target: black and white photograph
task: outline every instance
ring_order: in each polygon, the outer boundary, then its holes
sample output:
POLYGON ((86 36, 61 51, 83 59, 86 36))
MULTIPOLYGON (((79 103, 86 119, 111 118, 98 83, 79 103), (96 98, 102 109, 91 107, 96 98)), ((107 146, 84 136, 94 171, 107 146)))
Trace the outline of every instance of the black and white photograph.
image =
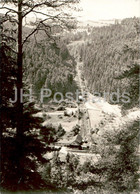
POLYGON ((0 194, 138 194, 140 183, 140 141, 139 137, 140 121, 140 24, 140 0, 0 0, 0 194))

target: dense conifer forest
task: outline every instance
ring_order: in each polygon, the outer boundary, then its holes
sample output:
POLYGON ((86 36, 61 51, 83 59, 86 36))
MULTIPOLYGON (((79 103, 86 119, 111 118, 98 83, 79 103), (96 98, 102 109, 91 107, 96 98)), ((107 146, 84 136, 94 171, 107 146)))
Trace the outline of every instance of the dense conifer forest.
MULTIPOLYGON (((2 193, 15 192, 21 193, 36 192, 40 193, 89 194, 113 194, 138 193, 139 168, 138 153, 139 122, 140 114, 138 109, 139 87, 139 50, 138 42, 139 32, 139 18, 128 18, 109 26, 99 27, 94 27, 88 26, 80 32, 74 31, 63 33, 63 38, 60 31, 53 32, 50 37, 44 37, 43 33, 38 33, 38 35, 29 39, 26 43, 21 56, 14 51, 17 42, 13 38, 16 33, 9 25, 2 25, 1 30, 2 32, 0 52, 1 65, 0 68, 0 117, 1 121, 0 126, 0 190, 2 193), (95 102, 89 102, 90 108, 88 108, 87 103, 82 99, 78 104, 75 100, 71 103, 66 101, 56 105, 49 98, 50 103, 46 102, 47 106, 39 106, 39 96, 41 88, 47 88, 52 90, 52 96, 57 92, 64 94, 67 92, 75 92, 82 82, 85 84, 85 88, 89 93, 98 92, 103 96, 104 91, 109 93, 116 92, 119 88, 120 94, 127 91, 130 95, 131 101, 125 104, 121 101, 114 103, 120 106, 115 106, 106 102, 99 104, 95 102), (14 90, 18 85, 18 78, 19 68, 21 64, 19 58, 23 59, 23 68, 21 72, 21 85, 18 89, 33 89, 35 99, 31 102, 25 98, 24 102, 18 101, 14 103, 8 100, 14 97, 14 90), (110 113, 104 110, 104 104, 111 109, 116 111, 110 113), (96 124, 91 125, 92 116, 96 124), (79 72, 79 62, 81 65, 81 75, 79 72), (93 111, 91 116, 88 112, 93 111), (83 137, 82 134, 83 130, 85 132, 83 137), (19 110, 21 110, 21 114, 19 116, 19 110)), ((45 5, 59 8, 58 1, 51 1, 45 5)), ((29 28, 23 28, 25 36, 29 28)), ((1 18, 4 24, 5 16, 1 15, 1 18)), ((28 6, 32 6, 25 3, 21 6, 28 6)))
POLYGON ((34 41, 29 44, 26 48, 24 58, 24 65, 25 69, 29 69, 29 72, 25 71, 25 76, 26 84, 33 86, 35 96, 39 97, 40 92, 42 88, 47 88, 51 90, 52 91, 52 95, 56 92, 62 92, 60 93, 64 94, 67 92, 72 92, 74 93, 77 87, 75 83, 74 78, 76 74, 75 70, 76 64, 75 60, 70 54, 67 48, 67 46, 61 39, 57 44, 54 42, 52 43, 46 39, 46 40, 41 41, 41 40, 38 42, 34 41))
MULTIPOLYGON (((81 32, 71 35, 71 39, 79 41, 82 40, 80 44, 77 44, 77 48, 74 52, 75 54, 78 52, 80 56, 79 59, 84 64, 83 69, 83 75, 86 81, 87 81, 87 85, 91 92, 99 92, 102 97, 104 92, 110 93, 119 91, 121 95, 124 91, 130 94, 131 102, 128 106, 133 104, 134 106, 138 104, 139 84, 138 77, 139 67, 136 71, 135 83, 136 84, 132 83, 133 78, 117 79, 121 74, 121 73, 126 71, 133 67, 137 66, 139 62, 139 36, 140 32, 139 27, 139 18, 132 18, 128 19, 125 19, 118 23, 108 26, 100 27, 91 27, 89 26, 87 31, 81 32), (135 91, 135 97, 132 95, 134 94, 133 89, 130 92, 129 87, 131 84, 135 91)), ((70 42, 70 37, 69 35, 65 42, 70 42)), ((120 99, 119 102, 123 104, 120 99)), ((106 99, 109 101, 109 98, 106 99)))

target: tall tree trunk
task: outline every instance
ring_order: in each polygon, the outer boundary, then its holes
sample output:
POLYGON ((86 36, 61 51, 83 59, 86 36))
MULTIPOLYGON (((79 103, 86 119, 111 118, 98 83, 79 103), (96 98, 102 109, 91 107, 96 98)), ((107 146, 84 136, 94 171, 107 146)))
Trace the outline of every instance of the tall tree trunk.
POLYGON ((23 75, 22 68, 23 63, 22 56, 23 53, 22 48, 22 0, 18 0, 18 49, 17 64, 18 68, 17 81, 17 102, 18 110, 17 127, 17 136, 20 138, 22 136, 23 132, 23 103, 21 101, 21 90, 23 86, 22 79, 23 75))
MULTIPOLYGON (((2 119, 2 111, 1 113, 2 105, 2 65, 1 60, 2 62, 2 55, 0 51, 0 187, 1 185, 1 180, 2 176, 1 178, 2 172, 2 121, 1 123, 2 119)), ((1 39, 1 31, 0 34, 0 42, 2 42, 1 39)), ((1 25, 1 20, 0 22, 0 27, 1 25)), ((1 44, 0 46, 1 48, 1 44)))
POLYGON ((21 187, 21 183, 23 180, 23 167, 21 166, 23 154, 23 143, 24 145, 23 138, 23 104, 21 101, 21 90, 23 86, 22 80, 23 74, 22 69, 23 61, 22 56, 23 58, 22 43, 22 0, 18 0, 18 47, 17 64, 18 69, 17 78, 17 113, 17 148, 17 154, 16 152, 17 160, 17 173, 18 183, 19 185, 17 187, 20 191, 21 187))

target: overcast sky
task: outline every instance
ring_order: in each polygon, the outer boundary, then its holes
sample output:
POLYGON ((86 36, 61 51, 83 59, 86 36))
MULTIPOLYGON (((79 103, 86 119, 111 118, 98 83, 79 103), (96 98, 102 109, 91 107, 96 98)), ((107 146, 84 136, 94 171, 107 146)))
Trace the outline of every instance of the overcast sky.
POLYGON ((81 0, 81 5, 83 9, 84 10, 80 13, 79 13, 81 16, 81 20, 90 20, 115 19, 113 18, 119 19, 131 17, 138 16, 136 17, 140 17, 140 0, 81 0))

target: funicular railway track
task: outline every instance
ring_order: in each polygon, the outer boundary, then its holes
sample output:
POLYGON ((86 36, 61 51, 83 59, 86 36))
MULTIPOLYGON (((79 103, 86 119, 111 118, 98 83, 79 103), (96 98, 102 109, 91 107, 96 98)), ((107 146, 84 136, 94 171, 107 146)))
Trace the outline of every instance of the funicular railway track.
MULTIPOLYGON (((98 155, 100 155, 95 152, 94 153, 90 151, 90 145, 92 145, 93 141, 92 139, 91 130, 94 126, 94 122, 91 119, 91 117, 94 117, 96 120, 96 112, 99 111, 97 106, 94 106, 93 102, 92 105, 89 107, 86 106, 86 102, 88 99, 87 100, 85 96, 85 100, 78 102, 78 110, 79 114, 81 111, 82 115, 81 119, 79 119, 80 113, 78 116, 78 123, 80 126, 80 134, 83 140, 84 144, 86 144, 87 142, 88 148, 84 147, 85 148, 76 147, 78 148, 73 148, 68 145, 62 143, 60 144, 55 144, 58 146, 62 148, 66 148, 64 150, 68 153, 74 154, 75 155, 88 157, 93 157, 93 161, 94 159, 96 160, 98 155), (91 111, 94 112, 92 116, 91 111)), ((78 62, 78 59, 77 62, 77 69, 76 67, 77 75, 75 81, 77 82, 77 86, 79 87, 80 92, 84 99, 85 91, 88 91, 87 86, 85 82, 81 77, 81 68, 83 64, 78 62)), ((88 93, 90 92, 87 92, 87 96, 88 98, 88 93)))
POLYGON ((78 84, 81 91, 82 97, 83 97, 83 101, 80 103, 79 108, 80 111, 83 112, 83 116, 81 124, 81 136, 90 144, 94 143, 93 142, 92 135, 91 133, 93 128, 94 129, 98 125, 102 118, 102 110, 98 103, 94 103, 93 98, 95 97, 89 92, 88 91, 88 87, 86 82, 83 78, 82 80, 81 71, 81 66, 84 64, 77 62, 77 68, 78 84))

